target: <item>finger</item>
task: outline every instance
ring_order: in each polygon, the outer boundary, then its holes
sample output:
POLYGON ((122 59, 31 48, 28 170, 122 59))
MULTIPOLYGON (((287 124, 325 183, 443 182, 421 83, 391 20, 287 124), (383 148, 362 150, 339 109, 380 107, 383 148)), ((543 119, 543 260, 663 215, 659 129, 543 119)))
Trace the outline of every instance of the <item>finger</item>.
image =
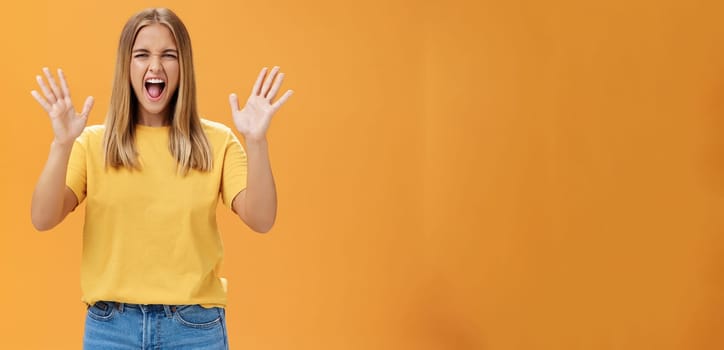
POLYGON ((259 74, 251 92, 251 96, 254 96, 259 95, 261 86, 268 67, 264 67, 259 74))
POLYGON ((279 70, 279 66, 275 66, 271 71, 269 75, 267 76, 263 86, 260 92, 260 95, 265 97, 266 96, 268 92, 272 82, 275 76, 279 70))
POLYGON ((36 79, 48 102, 52 104, 53 103, 57 100, 56 96, 49 89, 40 75, 36 75, 36 79))
POLYGON ((234 93, 233 93, 229 95, 229 101, 232 112, 235 112, 239 110, 238 99, 237 95, 234 93))
POLYGON ((293 94, 295 92, 292 90, 288 90, 280 99, 275 102, 272 106, 274 110, 275 111, 279 109, 293 94))
POLYGON ((48 104, 46 100, 36 91, 32 89, 31 94, 35 99, 47 113, 50 113, 52 107, 48 104))
POLYGON ((88 96, 86 100, 82 111, 80 115, 81 118, 87 118, 93 106, 94 102, 94 98, 92 96, 88 96))
POLYGON ((57 85, 54 78, 47 67, 42 69, 44 71, 49 83, 51 89, 57 99, 63 99, 64 97, 61 90, 60 89, 57 85))
POLYGON ((274 99, 281 86, 284 77, 284 73, 279 73, 278 77, 275 80, 271 90, 266 98, 270 101, 274 99))
POLYGON ((58 74, 61 86, 62 91, 64 95, 66 98, 70 98, 70 94, 68 85, 65 77, 62 70, 58 68, 58 74))

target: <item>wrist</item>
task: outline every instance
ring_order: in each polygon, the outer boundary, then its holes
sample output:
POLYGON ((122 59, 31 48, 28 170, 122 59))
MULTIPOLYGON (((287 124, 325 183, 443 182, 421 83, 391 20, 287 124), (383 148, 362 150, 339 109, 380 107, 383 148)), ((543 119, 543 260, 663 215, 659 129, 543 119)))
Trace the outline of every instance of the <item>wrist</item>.
POLYGON ((75 140, 67 141, 62 141, 55 139, 51 142, 51 148, 61 150, 68 150, 72 149, 73 144, 75 140))
POLYGON ((246 137, 245 135, 245 141, 247 145, 248 146, 263 147, 267 146, 267 140, 265 136, 259 137, 246 137))

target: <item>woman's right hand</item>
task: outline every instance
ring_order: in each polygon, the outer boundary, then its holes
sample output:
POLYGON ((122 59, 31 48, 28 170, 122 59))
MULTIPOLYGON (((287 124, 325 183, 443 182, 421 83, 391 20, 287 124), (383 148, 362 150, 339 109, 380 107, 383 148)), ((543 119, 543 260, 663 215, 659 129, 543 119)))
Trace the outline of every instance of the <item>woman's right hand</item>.
POLYGON ((60 88, 56 83, 48 68, 43 68, 44 73, 48 81, 50 88, 45 84, 45 82, 40 75, 36 76, 37 81, 44 96, 43 96, 35 90, 31 91, 31 94, 48 114, 51 120, 52 126, 55 136, 54 142, 58 144, 72 145, 76 138, 81 134, 85 127, 89 113, 93 105, 93 97, 89 96, 86 100, 81 114, 77 113, 72 103, 67 82, 61 69, 58 69, 58 75, 60 82, 60 88))

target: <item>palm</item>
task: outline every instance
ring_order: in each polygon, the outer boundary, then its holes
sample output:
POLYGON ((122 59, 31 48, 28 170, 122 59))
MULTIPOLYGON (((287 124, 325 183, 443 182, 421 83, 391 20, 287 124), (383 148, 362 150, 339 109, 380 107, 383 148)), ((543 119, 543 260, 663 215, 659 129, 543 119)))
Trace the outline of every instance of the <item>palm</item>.
POLYGON ((278 100, 272 104, 272 102, 280 88, 285 73, 278 73, 280 67, 274 67, 268 76, 264 80, 267 68, 263 68, 259 75, 250 95, 242 109, 238 109, 238 100, 235 94, 230 94, 230 102, 234 123, 238 131, 247 139, 263 139, 269 126, 271 119, 278 109, 283 105, 293 92, 289 90, 278 100))
POLYGON ((56 113, 50 112, 50 119, 55 135, 58 140, 75 140, 83 131, 88 120, 87 118, 82 118, 81 115, 76 112, 72 105, 64 110, 60 110, 56 113))
POLYGON ((266 99, 259 96, 251 96, 242 110, 232 110, 232 114, 236 128, 239 132, 246 136, 263 135, 268 126, 273 113, 273 110, 270 103, 266 99))
POLYGON ((65 78, 60 68, 58 71, 61 87, 57 85, 54 79, 46 67, 44 71, 50 87, 48 87, 40 76, 37 76, 38 83, 45 96, 41 96, 37 91, 30 92, 33 96, 49 115, 54 133, 56 141, 63 143, 69 143, 74 141, 82 132, 87 122, 88 115, 92 107, 93 101, 92 97, 87 98, 82 112, 78 113, 75 109, 72 103, 68 86, 65 78))

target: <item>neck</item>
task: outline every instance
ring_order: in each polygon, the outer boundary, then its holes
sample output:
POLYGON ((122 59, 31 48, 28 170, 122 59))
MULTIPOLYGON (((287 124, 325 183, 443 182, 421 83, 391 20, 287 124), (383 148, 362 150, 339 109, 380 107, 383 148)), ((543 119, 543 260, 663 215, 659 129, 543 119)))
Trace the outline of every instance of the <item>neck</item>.
POLYGON ((141 107, 140 106, 137 114, 138 118, 137 123, 141 125, 155 127, 167 126, 170 125, 170 120, 168 111, 165 110, 159 113, 152 113, 148 111, 141 107))

